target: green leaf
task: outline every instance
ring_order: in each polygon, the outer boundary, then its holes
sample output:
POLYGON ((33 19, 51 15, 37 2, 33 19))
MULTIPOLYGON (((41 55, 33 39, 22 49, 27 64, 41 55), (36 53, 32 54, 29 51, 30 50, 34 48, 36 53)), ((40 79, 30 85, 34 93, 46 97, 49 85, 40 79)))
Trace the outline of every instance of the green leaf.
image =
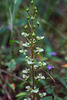
POLYGON ((20 85, 19 83, 19 88, 24 88, 24 86, 26 83, 26 81, 23 81, 20 85))
POLYGON ((23 96, 19 97, 18 96, 17 100, 22 100, 23 96))
POLYGON ((13 58, 8 64, 9 69, 10 68, 14 68, 16 64, 15 60, 13 58))
POLYGON ((65 88, 67 91, 67 85, 65 81, 59 78, 57 78, 62 84, 65 88))
POLYGON ((16 40, 10 40, 10 44, 13 44, 15 41, 16 40))
POLYGON ((0 29, 0 35, 5 34, 3 33, 9 29, 5 26, 1 28, 0 29))
POLYGON ((14 3, 13 14, 12 18, 14 19, 15 16, 23 0, 16 0, 15 5, 14 3))
POLYGON ((49 88, 46 90, 48 94, 51 94, 53 91, 54 90, 49 88))
POLYGON ((11 85, 13 84, 9 84, 9 86, 12 90, 13 89, 15 88, 11 85))
POLYGON ((55 96, 54 95, 54 100, 64 100, 62 98, 55 96))
POLYGON ((24 96, 28 93, 24 92, 22 92, 18 94, 17 93, 16 97, 24 96))
POLYGON ((16 40, 15 42, 19 44, 20 44, 20 42, 16 40))
POLYGON ((4 37, 1 45, 6 45, 7 41, 8 43, 9 34, 7 32, 7 35, 6 33, 4 37))
POLYGON ((50 95, 49 97, 45 97, 42 99, 40 100, 52 100, 52 97, 50 95))
POLYGON ((38 81, 45 86, 46 84, 47 83, 43 80, 38 81))

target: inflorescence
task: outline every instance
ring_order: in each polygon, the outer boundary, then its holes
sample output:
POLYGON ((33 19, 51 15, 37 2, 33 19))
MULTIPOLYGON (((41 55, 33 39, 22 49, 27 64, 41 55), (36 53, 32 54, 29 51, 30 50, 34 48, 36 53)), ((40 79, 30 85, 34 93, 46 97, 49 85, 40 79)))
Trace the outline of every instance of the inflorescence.
MULTIPOLYGON (((46 96, 46 92, 44 92, 40 93, 39 90, 39 88, 35 85, 37 84, 39 80, 45 80, 45 75, 44 77, 43 73, 38 73, 40 74, 36 73, 38 74, 34 73, 38 70, 36 69, 43 67, 41 66, 46 66, 46 62, 41 62, 41 61, 37 63, 36 64, 36 60, 34 59, 36 59, 36 55, 37 55, 43 52, 44 50, 44 49, 37 46, 36 48, 36 44, 41 40, 45 38, 44 36, 36 36, 35 31, 39 26, 40 23, 37 21, 36 24, 37 22, 37 26, 33 23, 38 11, 37 12, 37 7, 33 5, 35 4, 32 4, 35 2, 32 0, 31 2, 33 9, 32 13, 30 15, 30 10, 28 7, 26 10, 28 14, 27 19, 28 24, 26 25, 25 26, 25 32, 22 32, 21 35, 25 37, 27 40, 24 44, 23 42, 23 49, 19 50, 19 52, 24 54, 25 56, 26 61, 29 66, 29 68, 25 68, 22 72, 23 76, 22 74, 23 79, 29 83, 28 87, 27 85, 26 87, 26 91, 30 93, 29 94, 26 98, 23 99, 26 100, 35 100, 35 96, 36 94, 40 96, 41 98, 45 96, 46 96), (30 81, 32 78, 32 82, 30 81), (31 51, 28 51, 29 50, 31 51), (33 95, 30 95, 31 94, 33 95)), ((48 67, 49 71, 51 68, 54 68, 49 66, 48 67)))

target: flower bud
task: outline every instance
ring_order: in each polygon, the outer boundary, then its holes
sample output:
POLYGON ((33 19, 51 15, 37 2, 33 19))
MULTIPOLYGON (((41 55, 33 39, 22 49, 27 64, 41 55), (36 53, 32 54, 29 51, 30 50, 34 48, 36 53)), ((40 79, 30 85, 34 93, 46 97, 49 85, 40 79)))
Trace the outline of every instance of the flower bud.
POLYGON ((35 9, 35 13, 38 13, 37 9, 36 11, 35 9))
POLYGON ((29 28, 27 27, 29 26, 25 25, 25 29, 29 28))
POLYGON ((35 5, 34 9, 37 10, 37 7, 35 5))
POLYGON ((31 20, 34 20, 34 17, 32 15, 31 20))
POLYGON ((37 21, 37 22, 38 27, 40 23, 37 21))
POLYGON ((34 38, 35 34, 34 31, 32 35, 34 38))
POLYGON ((28 21, 29 20, 29 16, 27 16, 28 21))
POLYGON ((34 1, 32 0, 31 3, 33 6, 34 1))
POLYGON ((28 6, 26 10, 28 13, 29 9, 28 6))
POLYGON ((33 24, 33 28, 36 28, 35 24, 34 26, 33 24))

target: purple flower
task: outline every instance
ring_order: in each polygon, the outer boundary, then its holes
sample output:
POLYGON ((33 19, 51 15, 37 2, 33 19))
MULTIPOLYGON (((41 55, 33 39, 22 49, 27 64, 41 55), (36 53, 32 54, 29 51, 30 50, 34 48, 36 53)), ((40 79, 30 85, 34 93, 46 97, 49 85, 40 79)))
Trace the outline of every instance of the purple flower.
POLYGON ((52 52, 48 54, 51 55, 56 56, 58 54, 56 52, 52 52))
POLYGON ((55 67, 51 65, 46 66, 48 67, 48 70, 50 70, 55 67))

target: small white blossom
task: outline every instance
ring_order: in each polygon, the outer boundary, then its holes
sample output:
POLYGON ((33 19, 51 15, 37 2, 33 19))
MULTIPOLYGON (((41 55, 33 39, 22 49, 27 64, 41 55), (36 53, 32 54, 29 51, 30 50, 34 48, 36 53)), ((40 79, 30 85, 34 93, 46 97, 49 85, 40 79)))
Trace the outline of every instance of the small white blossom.
POLYGON ((36 89, 36 86, 34 86, 34 89, 36 89))
MULTIPOLYGON (((33 39, 33 43, 37 42, 35 41, 37 40, 33 39)), ((31 41, 31 39, 29 40, 31 41)), ((32 42, 30 42, 30 43, 31 43, 32 42)))
POLYGON ((45 97, 47 93, 45 92, 43 94, 45 97))
POLYGON ((32 99, 28 97, 29 98, 24 98, 24 100, 32 100, 32 99))
POLYGON ((47 64, 44 62, 38 62, 39 66, 45 66, 47 64))
POLYGON ((26 81, 29 77, 29 75, 22 74, 24 75, 22 76, 26 81))
POLYGON ((37 40, 33 39, 33 43, 37 42, 35 41, 37 40))
POLYGON ((42 97, 46 96, 46 92, 42 92, 44 93, 39 93, 39 96, 42 97))
POLYGON ((32 59, 30 57, 26 56, 25 58, 29 60, 30 59, 32 59))
POLYGON ((33 88, 31 92, 34 93, 38 93, 39 92, 39 88, 37 89, 35 88, 34 90, 33 88))
POLYGON ((34 65, 34 69, 37 69, 39 66, 38 65, 34 65))
POLYGON ((31 89, 31 87, 30 86, 26 86, 27 91, 30 91, 31 89))
POLYGON ((41 75, 43 74, 41 73, 36 77, 34 78, 37 79, 45 79, 45 77, 41 75))
POLYGON ((45 64, 47 63, 43 62, 43 66, 47 65, 45 64))
POLYGON ((42 48, 36 47, 36 51, 35 49, 34 52, 39 54, 45 50, 42 48))
POLYGON ((44 64, 42 62, 38 62, 39 66, 42 66, 44 64))
POLYGON ((43 48, 36 47, 36 50, 39 52, 43 52, 44 51, 43 48))
POLYGON ((26 89, 30 89, 30 86, 26 86, 26 89))
POLYGON ((44 36, 37 36, 37 38, 36 36, 37 40, 41 40, 44 39, 44 36))
POLYGON ((35 63, 31 61, 27 61, 27 63, 30 65, 35 63))
POLYGON ((29 65, 34 64, 33 59, 31 59, 31 58, 27 56, 25 57, 27 62, 29 65))
POLYGON ((38 62, 38 64, 42 65, 42 62, 38 62))
POLYGON ((26 69, 21 72, 26 74, 27 73, 29 73, 30 69, 26 69))
POLYGON ((29 51, 25 50, 21 49, 23 50, 19 50, 20 53, 24 53, 26 56, 26 53, 29 51))
POLYGON ((29 47, 30 45, 31 44, 27 42, 22 45, 25 47, 29 47))
POLYGON ((24 32, 22 32, 21 35, 25 36, 23 37, 28 37, 30 35, 24 32))

